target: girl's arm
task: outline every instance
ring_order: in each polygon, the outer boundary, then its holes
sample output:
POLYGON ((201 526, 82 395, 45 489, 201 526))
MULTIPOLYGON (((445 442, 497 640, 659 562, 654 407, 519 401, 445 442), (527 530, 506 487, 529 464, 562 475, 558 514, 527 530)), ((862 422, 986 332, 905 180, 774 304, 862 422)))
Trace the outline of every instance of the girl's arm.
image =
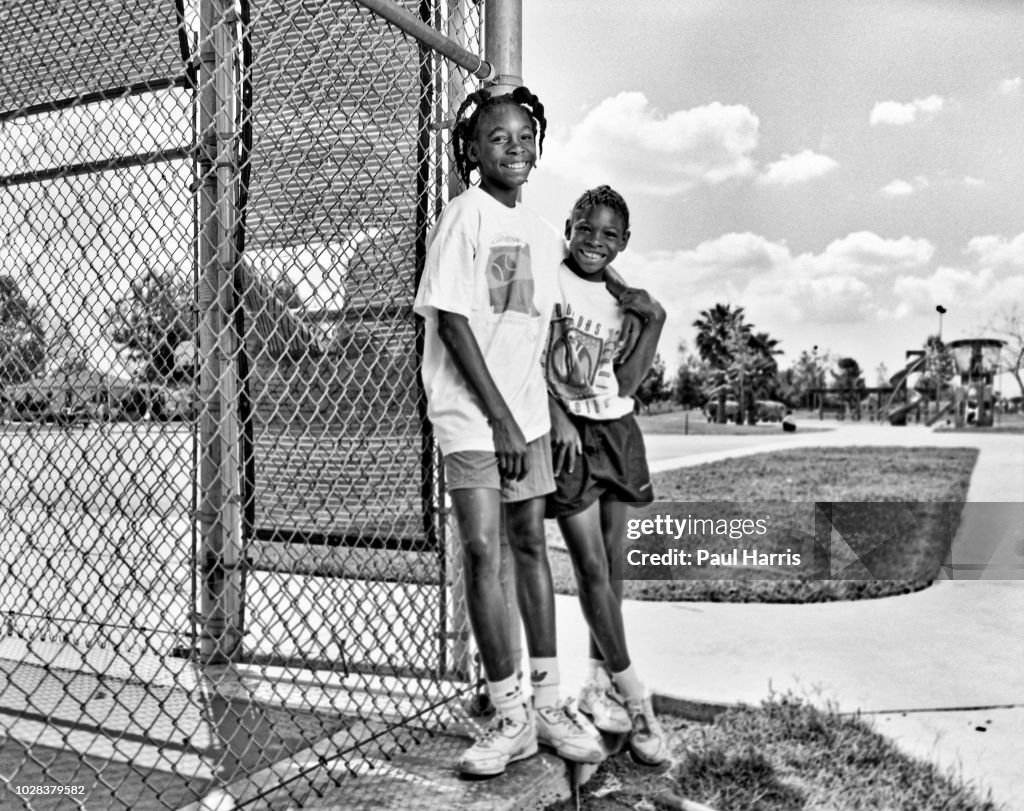
POLYGON ((653 362, 666 317, 663 307, 645 291, 638 289, 627 289, 619 296, 619 301, 627 316, 631 313, 643 321, 643 325, 633 350, 615 369, 620 396, 630 397, 637 391, 653 362))
MULTIPOLYGON (((624 315, 620 336, 620 344, 615 363, 622 363, 633 353, 643 327, 643 320, 635 314, 627 311, 624 315)), ((624 280, 610 264, 604 271, 606 289, 610 295, 619 302, 623 294, 629 289, 624 280)))
POLYGON ((523 433, 498 389, 486 365, 480 348, 465 316, 438 309, 438 332, 442 342, 472 390, 476 393, 492 430, 499 472, 504 479, 521 480, 527 474, 526 452, 527 444, 523 433))

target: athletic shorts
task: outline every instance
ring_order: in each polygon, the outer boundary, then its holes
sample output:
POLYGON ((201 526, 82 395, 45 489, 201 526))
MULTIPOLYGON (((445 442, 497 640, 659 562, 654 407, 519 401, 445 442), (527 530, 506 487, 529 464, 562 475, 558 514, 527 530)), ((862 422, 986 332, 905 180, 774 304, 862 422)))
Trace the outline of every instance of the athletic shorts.
POLYGON ((588 420, 569 416, 581 436, 582 454, 576 458, 573 472, 562 471, 556 478, 556 491, 547 498, 546 518, 558 518, 580 513, 605 495, 620 501, 644 504, 653 502, 653 492, 642 433, 632 413, 618 419, 607 421, 588 420))
POLYGON ((503 480, 499 475, 497 457, 493 451, 461 451, 444 456, 446 484, 448 490, 480 488, 501 490, 502 502, 510 503, 545 496, 553 492, 555 488, 552 466, 550 435, 545 435, 527 444, 527 474, 522 480, 516 481, 503 480))

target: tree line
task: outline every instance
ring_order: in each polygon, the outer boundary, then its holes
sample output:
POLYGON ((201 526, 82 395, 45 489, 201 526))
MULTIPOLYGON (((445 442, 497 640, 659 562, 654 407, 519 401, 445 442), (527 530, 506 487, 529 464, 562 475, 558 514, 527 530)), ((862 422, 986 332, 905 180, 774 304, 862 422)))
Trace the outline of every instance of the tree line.
POLYGON ((812 408, 823 402, 841 406, 847 403, 858 409, 867 387, 860 364, 851 357, 834 357, 830 351, 804 350, 788 369, 780 369, 777 357, 782 354, 778 340, 750 323, 743 308, 720 303, 700 313, 693 325, 696 331, 694 352, 684 340, 678 347, 679 365, 673 380, 666 380, 666 365, 659 356, 636 395, 641 407, 648 408, 657 401, 669 401, 684 407, 704 407, 720 423, 729 419, 753 425, 764 411, 766 401, 790 408, 812 408))
MULTIPOLYGON (((861 406, 868 401, 870 389, 893 386, 884 365, 876 369, 876 379, 870 387, 857 359, 814 346, 801 352, 787 369, 779 368, 778 356, 782 353, 778 341, 748 321, 743 308, 720 303, 704 311, 692 325, 696 332, 693 350, 685 340, 678 345, 678 369, 670 379, 663 359, 658 356, 636 395, 641 409, 649 410, 655 403, 670 403, 687 408, 704 408, 719 421, 755 422, 765 400, 780 403, 789 409, 826 407, 847 408, 859 417, 861 406)), ((1024 397, 1024 311, 1016 302, 998 313, 989 324, 978 328, 979 335, 991 334, 1005 341, 998 368, 1012 377, 1020 391, 1000 393, 1006 397, 1024 397)), ((916 389, 933 397, 955 372, 954 359, 938 335, 930 335, 923 341, 923 352, 929 357, 916 389)))
MULTIPOLYGON (((709 402, 718 420, 726 419, 729 403, 736 421, 755 422, 760 402, 773 401, 791 408, 814 408, 824 400, 828 404, 859 408, 867 387, 863 370, 855 359, 815 347, 802 351, 788 368, 779 368, 780 342, 750 322, 743 308, 720 303, 700 313, 692 325, 696 331, 693 349, 684 341, 678 347, 678 369, 669 380, 665 360, 658 356, 636 396, 642 408, 664 401, 687 407, 705 407, 709 402)), ((193 380, 192 353, 182 351, 194 338, 194 297, 191 280, 183 274, 156 271, 143 276, 112 300, 103 314, 97 314, 97 325, 124 366, 133 369, 137 381, 172 385, 187 385, 193 380)), ((79 368, 83 363, 72 346, 56 347, 43 308, 29 304, 14 277, 0 274, 0 388, 30 381, 56 366, 79 368)), ((1024 395, 1024 318, 1017 304, 996 317, 987 329, 1007 341, 1001 357, 1002 368, 1013 376, 1024 395)), ((284 277, 273 284, 273 294, 288 306, 302 310, 295 286, 284 277)), ((884 369, 879 370, 878 383, 886 380, 884 369)))

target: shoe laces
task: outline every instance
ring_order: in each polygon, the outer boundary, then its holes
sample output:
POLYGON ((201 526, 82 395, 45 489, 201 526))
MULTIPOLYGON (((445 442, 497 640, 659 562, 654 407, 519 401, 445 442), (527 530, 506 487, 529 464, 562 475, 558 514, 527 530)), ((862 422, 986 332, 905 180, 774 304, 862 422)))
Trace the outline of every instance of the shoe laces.
POLYGON ((615 692, 613 688, 605 689, 598 688, 594 699, 607 707, 611 707, 615 706, 624 707, 623 702, 618 693, 615 692))
POLYGON ((577 714, 578 710, 576 706, 576 702, 572 699, 566 699, 558 708, 558 712, 565 717, 573 728, 580 732, 586 732, 577 714))
POLYGON ((480 728, 482 733, 477 739, 477 743, 486 744, 490 743, 509 726, 517 723, 512 717, 502 715, 495 719, 495 720, 488 728, 480 728))

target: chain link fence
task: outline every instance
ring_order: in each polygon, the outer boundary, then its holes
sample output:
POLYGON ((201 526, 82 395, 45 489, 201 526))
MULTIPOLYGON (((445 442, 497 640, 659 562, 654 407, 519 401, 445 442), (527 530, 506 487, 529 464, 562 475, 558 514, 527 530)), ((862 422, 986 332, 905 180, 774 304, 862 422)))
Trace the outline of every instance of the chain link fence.
MULTIPOLYGON (((352 0, 91 0, 76 5, 5 0, 0 25, 0 434, 0 807, 188 808, 227 786, 237 805, 285 807, 327 783, 358 774, 449 721, 451 704, 474 686, 466 623, 448 544, 438 461, 416 381, 420 337, 411 306, 427 232, 450 193, 449 123, 471 76, 352 0)), ((408 0, 398 5, 472 52, 481 51, 482 11, 469 0, 408 0)))

